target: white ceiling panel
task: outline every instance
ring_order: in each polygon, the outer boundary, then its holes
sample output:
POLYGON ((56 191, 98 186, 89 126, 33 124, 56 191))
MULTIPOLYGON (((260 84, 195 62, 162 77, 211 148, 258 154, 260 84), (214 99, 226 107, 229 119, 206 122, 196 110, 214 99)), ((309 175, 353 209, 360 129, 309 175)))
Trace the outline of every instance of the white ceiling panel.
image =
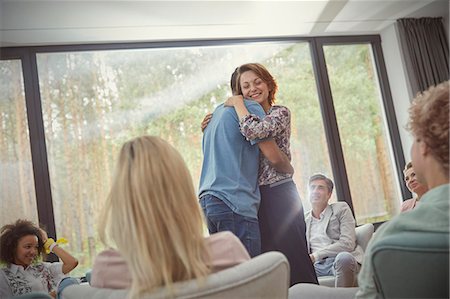
POLYGON ((395 0, 389 1, 347 0, 319 1, 61 1, 23 0, 0 0, 0 46, 7 46, 69 44, 98 43, 109 42, 156 41, 199 39, 242 38, 284 36, 315 36, 326 35, 375 34, 394 23, 397 18, 413 15, 417 18, 425 8, 427 13, 448 14, 448 0, 395 0))

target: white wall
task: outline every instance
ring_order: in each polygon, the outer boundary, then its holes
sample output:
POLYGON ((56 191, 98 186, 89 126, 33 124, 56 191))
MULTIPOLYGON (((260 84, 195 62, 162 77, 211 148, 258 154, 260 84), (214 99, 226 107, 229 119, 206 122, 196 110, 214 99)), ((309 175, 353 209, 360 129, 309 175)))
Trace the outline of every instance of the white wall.
POLYGON ((413 97, 409 83, 401 49, 397 28, 395 24, 393 24, 380 33, 384 58, 394 106, 402 145, 406 162, 410 160, 410 150, 413 140, 409 132, 404 128, 408 120, 408 108, 413 97))

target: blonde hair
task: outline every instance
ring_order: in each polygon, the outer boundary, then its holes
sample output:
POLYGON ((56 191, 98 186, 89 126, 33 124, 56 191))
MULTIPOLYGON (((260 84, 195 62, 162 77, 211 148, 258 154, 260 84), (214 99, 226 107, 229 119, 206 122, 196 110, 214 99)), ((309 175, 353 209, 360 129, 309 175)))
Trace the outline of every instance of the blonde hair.
POLYGON ((177 281, 205 277, 209 272, 207 265, 208 254, 203 235, 203 219, 195 194, 191 176, 181 156, 175 148, 161 138, 153 136, 142 136, 126 142, 121 149, 111 190, 106 202, 106 205, 100 220, 100 237, 106 245, 106 234, 110 236, 125 259, 132 275, 131 298, 136 298, 141 294, 159 286, 166 286, 172 291, 172 284, 177 281))
POLYGON ((446 173, 449 173, 449 81, 446 81, 436 86, 432 86, 426 91, 417 95, 412 104, 409 110, 409 121, 407 127, 413 134, 415 138, 422 139, 427 144, 436 160, 440 162, 446 173))

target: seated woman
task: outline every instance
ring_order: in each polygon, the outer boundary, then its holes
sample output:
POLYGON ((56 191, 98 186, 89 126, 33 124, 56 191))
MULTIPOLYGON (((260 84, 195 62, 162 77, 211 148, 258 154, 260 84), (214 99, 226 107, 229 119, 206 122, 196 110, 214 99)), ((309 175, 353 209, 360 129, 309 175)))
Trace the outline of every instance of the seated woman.
POLYGON ((425 194, 428 190, 427 186, 422 184, 417 180, 415 172, 411 162, 406 164, 404 171, 403 169, 404 179, 405 183, 409 191, 413 193, 413 198, 403 201, 401 208, 401 212, 412 210, 416 206, 423 194, 425 194))
POLYGON ((25 220, 17 220, 15 223, 6 225, 1 228, 0 245, 0 261, 7 265, 0 270, 0 298, 5 299, 24 294, 35 292, 43 292, 48 293, 55 298, 57 285, 63 277, 78 265, 78 261, 66 251, 60 247, 54 240, 47 237, 47 233, 36 226, 32 222, 25 220), (53 263, 39 262, 38 260, 44 250, 55 253, 62 261, 53 263))
POLYGON ((131 288, 130 295, 134 298, 157 287, 164 286, 170 289, 174 282, 186 280, 203 278, 211 272, 230 267, 250 259, 249 255, 239 239, 229 232, 218 233, 206 238, 203 237, 204 225, 201 211, 197 199, 190 174, 180 154, 170 144, 158 137, 152 136, 142 136, 126 142, 121 150, 111 190, 100 220, 100 237, 106 245, 106 236, 110 237, 117 247, 118 251, 109 249, 99 254, 93 266, 91 283, 94 287, 117 288, 131 288))

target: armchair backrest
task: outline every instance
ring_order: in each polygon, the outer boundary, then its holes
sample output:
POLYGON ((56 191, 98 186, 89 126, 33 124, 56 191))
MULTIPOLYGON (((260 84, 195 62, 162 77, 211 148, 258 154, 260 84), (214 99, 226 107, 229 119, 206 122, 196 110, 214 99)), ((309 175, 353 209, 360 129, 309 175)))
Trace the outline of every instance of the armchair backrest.
POLYGON ((13 299, 53 299, 49 294, 40 292, 34 292, 30 293, 18 296, 13 297, 13 299))
MULTIPOLYGON (((204 299, 217 298, 287 298, 289 285, 289 265, 285 256, 278 252, 267 252, 252 259, 246 262, 225 270, 209 275, 203 284, 196 281, 187 281, 174 284, 175 293, 175 297, 164 288, 160 288, 149 294, 143 295, 141 299, 184 298, 200 298, 204 299)), ((62 299, 77 299, 81 298, 100 299, 122 299, 127 297, 127 290, 97 289, 86 284, 68 286, 62 293, 62 299)))
POLYGON ((449 298, 449 234, 441 233, 405 232, 401 234, 395 234, 377 241, 372 246, 372 251, 373 255, 371 261, 380 298, 449 298))
POLYGON ((374 232, 374 225, 371 223, 367 223, 360 226, 356 227, 355 232, 356 230, 356 241, 357 245, 360 245, 364 251, 365 251, 370 240, 374 232))

